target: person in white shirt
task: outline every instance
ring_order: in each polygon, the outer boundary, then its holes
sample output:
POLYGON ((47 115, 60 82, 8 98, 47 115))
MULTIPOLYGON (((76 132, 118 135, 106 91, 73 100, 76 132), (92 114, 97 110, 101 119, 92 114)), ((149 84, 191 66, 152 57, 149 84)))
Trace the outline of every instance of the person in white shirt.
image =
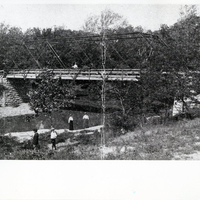
POLYGON ((78 67, 75 61, 75 64, 71 67, 74 69, 78 69, 78 67))
POLYGON ((83 126, 84 130, 85 128, 89 128, 89 117, 85 111, 83 118, 83 126))
POLYGON ((71 114, 70 115, 70 116, 68 120, 69 128, 69 130, 73 130, 73 118, 71 114))
POLYGON ((52 151, 54 147, 55 149, 56 151, 56 143, 57 133, 54 128, 55 127, 51 127, 51 137, 52 149, 52 151))

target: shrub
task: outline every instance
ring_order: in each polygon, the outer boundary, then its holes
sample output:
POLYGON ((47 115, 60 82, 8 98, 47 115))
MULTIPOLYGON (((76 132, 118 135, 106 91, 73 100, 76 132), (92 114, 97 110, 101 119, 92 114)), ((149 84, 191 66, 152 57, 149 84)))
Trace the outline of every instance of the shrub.
POLYGON ((15 137, 1 136, 0 139, 0 143, 1 149, 0 147, 0 152, 4 152, 5 153, 10 152, 8 153, 15 151, 13 150, 15 147, 19 147, 20 146, 20 142, 18 141, 17 140, 15 137))
POLYGON ((95 145, 96 143, 96 135, 92 134, 93 135, 80 134, 80 135, 76 137, 76 140, 80 142, 82 145, 95 145))
POLYGON ((16 151, 11 154, 9 158, 11 159, 20 160, 44 160, 48 159, 48 155, 47 152, 40 151, 26 150, 22 150, 20 151, 16 151))
POLYGON ((134 129, 136 126, 137 125, 136 120, 133 116, 127 115, 123 115, 119 112, 114 112, 116 113, 111 114, 108 119, 108 126, 110 126, 110 128, 111 128, 119 134, 123 134, 123 132, 121 132, 122 129, 126 131, 130 130, 134 130, 134 129))
POLYGON ((187 113, 186 111, 186 118, 190 119, 194 119, 195 118, 200 117, 200 109, 198 108, 192 108, 194 109, 190 109, 187 113))
POLYGON ((23 150, 29 149, 29 150, 33 149, 33 145, 31 140, 27 140, 23 142, 21 146, 21 149, 25 149, 23 150))
POLYGON ((154 143, 150 144, 145 145, 145 147, 144 147, 146 152, 148 153, 152 153, 150 154, 160 152, 162 151, 162 145, 158 143, 154 143))

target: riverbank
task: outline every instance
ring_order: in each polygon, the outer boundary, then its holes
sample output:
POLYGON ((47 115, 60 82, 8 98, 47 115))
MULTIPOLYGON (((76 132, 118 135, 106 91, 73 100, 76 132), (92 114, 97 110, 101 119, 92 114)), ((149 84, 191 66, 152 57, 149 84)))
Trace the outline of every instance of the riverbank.
MULTIPOLYGON (((102 159, 109 160, 200 160, 200 118, 195 118, 197 119, 179 121, 168 126, 162 125, 156 125, 149 127, 144 127, 117 137, 110 137, 106 138, 105 146, 102 146, 101 139, 101 135, 96 132, 88 130, 86 134, 80 130, 81 134, 79 134, 75 131, 71 132, 61 130, 57 140, 58 150, 56 151, 51 151, 50 135, 46 134, 40 134, 41 149, 36 152, 32 149, 32 144, 30 139, 29 142, 24 141, 24 143, 18 143, 11 139, 15 137, 8 137, 2 138, 3 140, 1 146, 2 155, 1 159, 13 159, 28 160, 32 159, 53 160, 98 160, 102 159)), ((21 133, 21 136, 26 137, 25 133, 21 133)), ((104 135, 109 136, 108 131, 104 135)))

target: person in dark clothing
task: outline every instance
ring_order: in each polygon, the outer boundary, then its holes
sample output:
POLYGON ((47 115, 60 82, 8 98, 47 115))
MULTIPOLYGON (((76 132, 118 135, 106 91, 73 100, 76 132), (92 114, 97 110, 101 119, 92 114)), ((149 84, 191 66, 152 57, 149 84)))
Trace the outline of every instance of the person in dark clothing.
POLYGON ((68 120, 69 128, 69 130, 73 130, 73 118, 71 114, 70 115, 70 116, 68 120))
POLYGON ((34 150, 40 149, 39 148, 39 135, 37 131, 37 129, 32 130, 34 131, 33 142, 33 146, 34 150))

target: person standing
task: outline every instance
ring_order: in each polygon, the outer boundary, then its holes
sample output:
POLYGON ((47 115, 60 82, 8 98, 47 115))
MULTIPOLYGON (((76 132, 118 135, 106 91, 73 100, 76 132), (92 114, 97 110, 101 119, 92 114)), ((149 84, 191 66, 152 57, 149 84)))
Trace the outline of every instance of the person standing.
POLYGON ((33 140, 33 149, 35 150, 39 149, 39 135, 37 131, 37 129, 33 129, 34 133, 33 140))
POLYGON ((54 128, 55 127, 51 127, 51 137, 52 149, 52 151, 54 147, 55 149, 56 151, 56 143, 57 133, 54 128))
POLYGON ((89 117, 85 111, 83 118, 83 126, 84 130, 85 128, 89 128, 89 117))
POLYGON ((75 64, 71 67, 74 69, 78 69, 78 67, 75 61, 75 64))
POLYGON ((40 124, 39 129, 44 129, 43 119, 40 124))
POLYGON ((69 128, 69 130, 73 130, 73 118, 71 114, 70 115, 70 116, 68 120, 69 128))

